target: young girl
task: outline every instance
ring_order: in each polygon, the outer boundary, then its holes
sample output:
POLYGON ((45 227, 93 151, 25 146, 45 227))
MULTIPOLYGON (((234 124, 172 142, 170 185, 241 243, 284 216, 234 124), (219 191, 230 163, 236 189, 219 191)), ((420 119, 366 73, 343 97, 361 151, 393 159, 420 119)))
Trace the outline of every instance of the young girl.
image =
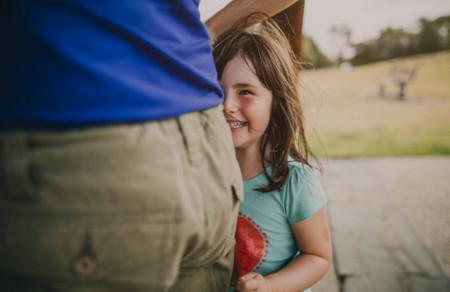
POLYGON ((326 200, 321 188, 317 174, 310 165, 311 153, 305 137, 302 108, 298 96, 297 88, 299 67, 284 35, 273 22, 268 21, 247 29, 236 29, 222 36, 215 45, 214 52, 219 78, 225 93, 224 114, 231 129, 237 157, 244 181, 245 199, 240 208, 236 236, 236 249, 234 273, 231 290, 246 291, 301 291, 310 287, 326 273, 331 261, 331 247, 326 207, 326 200))

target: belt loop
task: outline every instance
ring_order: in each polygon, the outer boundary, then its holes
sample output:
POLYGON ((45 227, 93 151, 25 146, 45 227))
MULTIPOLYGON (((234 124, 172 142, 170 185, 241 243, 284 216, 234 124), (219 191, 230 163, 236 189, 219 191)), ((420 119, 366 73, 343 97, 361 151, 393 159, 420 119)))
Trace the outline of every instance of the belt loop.
POLYGON ((25 132, 15 132, 13 133, 8 133, 0 136, 0 183, 5 193, 4 195, 11 198, 16 197, 16 199, 30 199, 31 193, 30 177, 29 175, 30 169, 29 138, 29 134, 25 132))
POLYGON ((189 144, 185 129, 183 125, 182 117, 178 117, 176 118, 175 118, 178 128, 179 131, 182 137, 183 143, 185 150, 186 154, 188 158, 189 163, 192 164, 191 154, 189 148, 189 144))

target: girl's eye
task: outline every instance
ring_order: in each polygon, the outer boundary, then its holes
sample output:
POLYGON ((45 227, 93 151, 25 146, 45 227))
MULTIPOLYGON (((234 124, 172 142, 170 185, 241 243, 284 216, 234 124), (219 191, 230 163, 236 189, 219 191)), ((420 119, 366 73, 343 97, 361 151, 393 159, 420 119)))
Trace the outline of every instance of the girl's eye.
POLYGON ((251 91, 247 90, 241 90, 239 93, 239 95, 244 96, 252 95, 253 93, 251 91))

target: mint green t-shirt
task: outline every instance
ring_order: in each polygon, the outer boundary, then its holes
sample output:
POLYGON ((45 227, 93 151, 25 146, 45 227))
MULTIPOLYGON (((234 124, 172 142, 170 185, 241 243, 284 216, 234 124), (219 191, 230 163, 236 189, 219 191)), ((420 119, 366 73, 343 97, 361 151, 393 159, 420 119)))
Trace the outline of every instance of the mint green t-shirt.
MULTIPOLYGON (((235 261, 233 277, 234 281, 240 277, 252 271, 265 275, 278 271, 288 264, 294 257, 302 252, 298 250, 296 240, 291 230, 291 225, 309 218, 326 205, 326 199, 320 184, 319 177, 316 171, 309 166, 296 162, 289 162, 289 177, 285 184, 280 190, 264 193, 254 190, 260 187, 267 185, 268 181, 263 172, 252 179, 244 181, 244 201, 241 205, 238 219, 236 235, 235 261)), ((268 168, 269 174, 272 168, 268 168)))

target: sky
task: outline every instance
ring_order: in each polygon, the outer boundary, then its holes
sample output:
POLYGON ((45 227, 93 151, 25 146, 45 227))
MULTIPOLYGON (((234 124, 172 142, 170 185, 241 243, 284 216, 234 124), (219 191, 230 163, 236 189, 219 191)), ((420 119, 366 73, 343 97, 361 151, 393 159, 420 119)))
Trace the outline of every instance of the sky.
MULTIPOLYGON (((444 15, 450 15, 450 0, 306 0, 303 28, 303 33, 308 36, 312 37, 324 53, 331 57, 336 57, 340 49, 336 37, 330 32, 333 25, 346 25, 352 32, 352 42, 358 42, 377 37, 379 32, 387 26, 412 30, 417 29, 417 22, 420 17, 432 18, 444 15)), ((200 11, 203 19, 206 19, 212 15, 227 4, 230 0, 200 0, 200 11)))

